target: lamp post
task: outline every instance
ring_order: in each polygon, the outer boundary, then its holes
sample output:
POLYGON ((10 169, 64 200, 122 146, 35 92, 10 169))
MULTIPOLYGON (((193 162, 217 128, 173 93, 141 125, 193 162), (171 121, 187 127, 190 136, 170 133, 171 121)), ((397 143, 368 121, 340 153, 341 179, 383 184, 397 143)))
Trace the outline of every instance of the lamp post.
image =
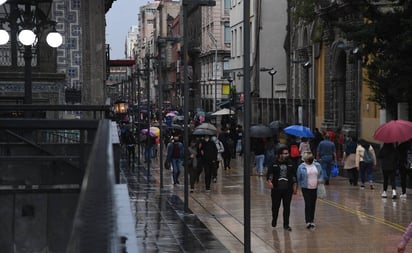
POLYGON ((273 120, 273 116, 274 112, 273 107, 274 109, 274 76, 277 72, 273 67, 269 69, 267 68, 262 68, 259 70, 263 71, 267 71, 268 73, 271 77, 271 95, 270 112, 270 122, 274 121, 273 120))
POLYGON ((62 44, 63 40, 62 36, 55 31, 56 22, 49 19, 50 9, 51 11, 52 0, 40 0, 36 1, 28 0, 9 0, 7 1, 1 0, 0 3, 4 10, 3 15, 5 16, 0 17, 0 25, 2 26, 0 30, 0 45, 6 45, 11 37, 11 48, 15 47, 17 49, 16 45, 12 45, 17 42, 23 48, 24 68, 24 83, 25 87, 24 92, 24 104, 32 104, 32 63, 33 55, 37 52, 32 50, 39 43, 39 39, 43 31, 50 31, 46 37, 46 41, 49 46, 55 48, 59 47, 62 44), (4 27, 8 27, 10 31, 10 35, 4 28, 4 27), (48 7, 46 13, 44 10, 48 3, 48 7))

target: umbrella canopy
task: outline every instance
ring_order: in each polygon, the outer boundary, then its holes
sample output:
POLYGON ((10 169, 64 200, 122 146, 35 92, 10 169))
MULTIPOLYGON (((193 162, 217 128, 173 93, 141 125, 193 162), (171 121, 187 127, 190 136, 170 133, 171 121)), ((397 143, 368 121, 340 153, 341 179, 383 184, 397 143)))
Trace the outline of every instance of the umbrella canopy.
POLYGON ((215 135, 215 132, 207 129, 195 129, 192 133, 192 135, 215 135))
POLYGON ((283 122, 279 120, 276 120, 271 122, 270 121, 269 126, 270 128, 275 130, 277 131, 281 129, 284 129, 287 125, 283 122))
POLYGON ((412 138, 412 122, 403 120, 392 120, 382 125, 378 128, 376 130, 373 137, 377 140, 387 143, 398 142, 403 142, 408 140, 412 138))
POLYGON ((311 138, 315 137, 314 136, 310 129, 307 127, 300 125, 293 125, 286 127, 284 130, 285 133, 299 137, 311 138))
POLYGON ((213 132, 215 133, 213 134, 217 134, 217 129, 213 124, 209 123, 203 123, 201 124, 194 129, 204 129, 209 130, 213 132))
POLYGON ((182 125, 176 124, 171 124, 168 128, 168 129, 172 129, 182 131, 184 130, 184 127, 182 125))
POLYGON ((232 110, 227 108, 223 108, 223 109, 217 111, 211 114, 211 115, 215 116, 224 115, 229 115, 234 114, 236 113, 232 110))
POLYGON ((261 138, 272 137, 272 130, 267 126, 260 124, 258 125, 251 126, 250 131, 250 137, 255 138, 261 138))
POLYGON ((168 113, 164 116, 169 117, 175 117, 178 115, 172 112, 170 112, 168 113))
MULTIPOLYGON (((142 129, 140 132, 141 134, 146 135, 147 135, 148 131, 147 127, 146 129, 142 129)), ((156 134, 154 132, 150 131, 150 133, 149 133, 151 137, 156 137, 156 134)))

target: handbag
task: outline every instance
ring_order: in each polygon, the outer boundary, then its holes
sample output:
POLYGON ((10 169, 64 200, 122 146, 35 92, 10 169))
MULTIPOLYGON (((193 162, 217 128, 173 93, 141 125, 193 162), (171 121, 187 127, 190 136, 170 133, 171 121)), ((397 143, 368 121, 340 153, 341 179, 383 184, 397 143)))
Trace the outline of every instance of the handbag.
POLYGON ((326 196, 326 189, 324 184, 318 184, 317 187, 317 197, 320 198, 325 198, 326 196))
POLYGON ((336 163, 332 165, 331 169, 331 173, 330 173, 332 177, 335 177, 339 175, 339 168, 337 164, 336 163))

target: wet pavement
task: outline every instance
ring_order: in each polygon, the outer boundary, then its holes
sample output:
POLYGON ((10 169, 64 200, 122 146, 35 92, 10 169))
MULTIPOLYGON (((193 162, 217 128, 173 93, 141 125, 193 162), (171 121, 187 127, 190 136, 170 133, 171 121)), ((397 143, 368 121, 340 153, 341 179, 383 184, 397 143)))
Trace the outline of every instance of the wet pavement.
MULTIPOLYGON (((271 227, 271 209, 270 190, 266 188, 265 177, 251 174, 251 251, 261 253, 268 252, 322 253, 331 252, 353 253, 360 252, 396 252, 396 247, 406 227, 412 220, 412 192, 409 188, 407 199, 399 199, 400 188, 398 188, 398 199, 381 198, 382 185, 376 182, 374 190, 367 188, 363 190, 350 184, 345 177, 333 178, 327 189, 327 198, 317 200, 315 219, 317 227, 315 231, 306 230, 304 219, 304 204, 301 192, 293 196, 290 219, 291 232, 283 230, 281 207, 276 229, 271 227)), ((150 179, 144 176, 146 169, 136 168, 134 172, 123 170, 128 184, 132 211, 135 216, 135 225, 139 252, 244 252, 243 181, 243 157, 238 157, 232 160, 232 169, 227 171, 219 169, 217 182, 212 185, 210 194, 205 191, 203 180, 196 186, 195 192, 189 194, 189 206, 191 213, 183 213, 184 185, 173 186, 170 170, 164 171, 164 188, 160 191, 160 171, 156 158, 152 166, 150 179)), ((405 252, 412 252, 411 244, 405 252)))

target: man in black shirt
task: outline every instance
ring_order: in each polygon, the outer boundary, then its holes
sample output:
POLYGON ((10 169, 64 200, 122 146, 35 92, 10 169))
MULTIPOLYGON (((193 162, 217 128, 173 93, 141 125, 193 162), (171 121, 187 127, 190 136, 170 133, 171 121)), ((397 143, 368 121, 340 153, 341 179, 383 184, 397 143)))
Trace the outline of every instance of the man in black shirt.
POLYGON ((212 173, 216 165, 217 166, 218 165, 217 161, 217 157, 218 151, 215 143, 211 141, 209 136, 206 136, 204 140, 201 144, 200 150, 201 160, 201 164, 204 170, 205 174, 205 182, 206 192, 209 192, 212 178, 212 173))
POLYGON ((283 226, 285 230, 292 231, 291 227, 289 225, 290 208, 292 196, 294 193, 295 195, 297 191, 296 176, 296 168, 290 160, 289 157, 289 152, 287 147, 281 147, 278 152, 278 157, 272 164, 268 169, 267 176, 267 186, 271 189, 272 209, 272 227, 276 227, 277 223, 278 213, 281 202, 283 202, 283 226))

